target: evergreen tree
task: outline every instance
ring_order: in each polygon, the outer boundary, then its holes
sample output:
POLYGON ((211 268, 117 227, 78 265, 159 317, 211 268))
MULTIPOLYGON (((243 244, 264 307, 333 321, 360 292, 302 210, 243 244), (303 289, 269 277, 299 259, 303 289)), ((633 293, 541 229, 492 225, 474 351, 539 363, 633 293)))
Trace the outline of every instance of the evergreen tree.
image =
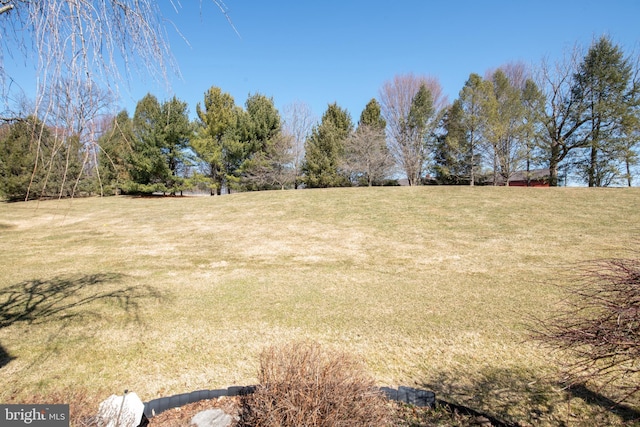
POLYGON ((45 125, 38 119, 31 116, 22 120, 18 120, 11 124, 3 126, 0 130, 0 195, 8 200, 14 201, 41 198, 64 197, 70 197, 74 195, 82 176, 82 147, 75 135, 68 136, 62 132, 55 132, 45 125))
POLYGON ((434 149, 434 169, 437 182, 444 184, 460 185, 469 182, 471 175, 472 162, 470 160, 469 134, 464 123, 464 116, 465 112, 461 100, 458 99, 447 109, 443 118, 442 125, 445 132, 436 139, 436 143, 434 149))
POLYGON ((167 165, 167 174, 165 178, 165 184, 171 194, 175 194, 191 187, 187 179, 188 170, 191 161, 188 151, 193 132, 188 115, 188 108, 186 103, 179 100, 175 97, 163 103, 160 108, 159 137, 160 146, 167 165))
POLYGON ((137 104, 132 123, 133 143, 128 161, 130 168, 129 172, 130 180, 125 187, 126 191, 147 193, 158 192, 175 194, 184 189, 184 174, 187 163, 187 156, 186 151, 189 146, 192 130, 189 122, 187 104, 175 98, 160 104, 155 96, 148 94, 137 104))
POLYGON ((386 127, 386 120, 383 118, 380 105, 376 99, 371 99, 367 104, 361 114, 358 126, 367 126, 377 130, 384 131, 386 127))
POLYGON ((290 140, 280 137, 281 125, 280 114, 273 104, 273 99, 258 93, 248 97, 245 105, 247 118, 246 122, 244 159, 239 170, 246 189, 258 190, 271 188, 270 183, 280 188, 282 187, 282 179, 286 165, 280 163, 286 159, 286 145, 290 140))
POLYGON ((623 119, 630 114, 637 95, 633 94, 632 69, 629 61, 618 46, 614 46, 608 37, 602 37, 592 45, 581 63, 575 76, 574 96, 582 101, 586 107, 583 112, 585 124, 582 131, 586 144, 586 155, 580 163, 580 168, 590 187, 607 185, 622 173, 618 169, 618 162, 622 149, 619 144, 623 131, 623 119))
POLYGON ((132 122, 126 110, 122 110, 116 117, 112 119, 108 130, 103 134, 99 140, 99 145, 101 149, 98 156, 98 173, 100 180, 100 193, 103 195, 118 194, 124 184, 132 180, 131 173, 132 168, 131 159, 132 148, 135 142, 135 138, 133 132, 132 122))
POLYGON ((248 138, 250 143, 249 150, 249 154, 261 151, 265 151, 273 139, 279 134, 281 127, 280 115, 274 104, 273 99, 257 93, 248 97, 245 107, 249 120, 248 138))
POLYGON ((227 168, 228 162, 225 158, 228 153, 225 142, 234 141, 229 133, 235 132, 240 114, 233 98, 230 94, 222 92, 220 88, 213 86, 205 93, 203 105, 197 103, 196 110, 199 120, 196 136, 191 144, 200 159, 206 164, 208 169, 207 174, 210 180, 211 190, 220 194, 227 181, 228 172, 227 168))
POLYGON ((303 165, 304 181, 307 187, 313 188, 318 187, 334 187, 348 185, 348 179, 341 173, 339 169, 344 153, 344 143, 353 130, 350 114, 335 103, 329 105, 322 117, 320 124, 314 127, 305 145, 305 160, 303 165))

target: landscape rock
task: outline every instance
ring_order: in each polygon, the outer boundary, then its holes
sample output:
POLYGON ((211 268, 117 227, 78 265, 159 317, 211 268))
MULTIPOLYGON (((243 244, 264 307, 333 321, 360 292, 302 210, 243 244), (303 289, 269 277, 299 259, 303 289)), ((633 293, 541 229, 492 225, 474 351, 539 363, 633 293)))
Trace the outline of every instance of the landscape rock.
POLYGON ((409 404, 420 407, 433 407, 435 404, 435 394, 430 391, 401 386, 397 389, 386 387, 382 387, 380 390, 386 395, 388 399, 406 403, 409 404))
POLYGON ((192 426, 201 427, 227 427, 231 425, 233 420, 232 416, 219 409, 209 409, 198 413, 192 418, 191 423, 192 426))
MULTIPOLYGON (((133 393, 125 393, 125 396, 112 395, 100 404, 97 417, 99 427, 138 427, 142 425, 147 425, 143 421, 144 404, 140 399, 137 394, 133 393)), ((144 421, 147 421, 145 416, 144 421)))

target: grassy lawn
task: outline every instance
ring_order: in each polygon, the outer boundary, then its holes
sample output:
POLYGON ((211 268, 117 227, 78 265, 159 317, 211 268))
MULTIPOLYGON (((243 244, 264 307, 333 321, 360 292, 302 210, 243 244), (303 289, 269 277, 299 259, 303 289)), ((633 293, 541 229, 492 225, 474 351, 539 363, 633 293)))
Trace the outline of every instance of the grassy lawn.
POLYGON ((605 257, 629 256, 629 249, 637 249, 640 233, 640 189, 548 189, 427 187, 419 188, 364 188, 248 193, 219 197, 169 198, 132 198, 120 197, 0 204, 0 357, 0 402, 75 388, 110 394, 133 389, 145 400, 177 393, 255 383, 259 352, 270 344, 309 339, 362 356, 380 385, 404 385, 434 390, 439 398, 468 406, 511 422, 557 425, 561 423, 603 420, 610 424, 620 419, 582 397, 559 390, 558 356, 527 341, 527 323, 532 314, 543 318, 561 297, 561 288, 578 262, 605 257))

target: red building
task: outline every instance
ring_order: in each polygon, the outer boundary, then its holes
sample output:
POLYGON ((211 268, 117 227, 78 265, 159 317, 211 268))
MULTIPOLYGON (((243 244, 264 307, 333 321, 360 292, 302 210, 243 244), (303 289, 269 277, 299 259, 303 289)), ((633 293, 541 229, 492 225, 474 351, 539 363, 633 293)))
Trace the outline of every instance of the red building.
POLYGON ((537 170, 523 171, 519 171, 514 173, 511 177, 508 184, 509 186, 530 187, 549 187, 549 179, 550 173, 549 169, 535 169, 537 170))

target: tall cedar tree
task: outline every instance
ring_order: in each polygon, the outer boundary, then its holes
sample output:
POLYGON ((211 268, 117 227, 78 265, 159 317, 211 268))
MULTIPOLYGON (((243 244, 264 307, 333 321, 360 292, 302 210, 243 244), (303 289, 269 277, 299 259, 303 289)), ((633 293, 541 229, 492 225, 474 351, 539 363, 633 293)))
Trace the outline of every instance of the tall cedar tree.
POLYGON ((313 188, 322 187, 335 187, 348 185, 348 179, 339 170, 344 152, 344 143, 353 130, 353 126, 349 112, 334 103, 329 105, 322 117, 320 124, 314 127, 305 145, 305 160, 303 165, 304 181, 307 187, 313 188))

